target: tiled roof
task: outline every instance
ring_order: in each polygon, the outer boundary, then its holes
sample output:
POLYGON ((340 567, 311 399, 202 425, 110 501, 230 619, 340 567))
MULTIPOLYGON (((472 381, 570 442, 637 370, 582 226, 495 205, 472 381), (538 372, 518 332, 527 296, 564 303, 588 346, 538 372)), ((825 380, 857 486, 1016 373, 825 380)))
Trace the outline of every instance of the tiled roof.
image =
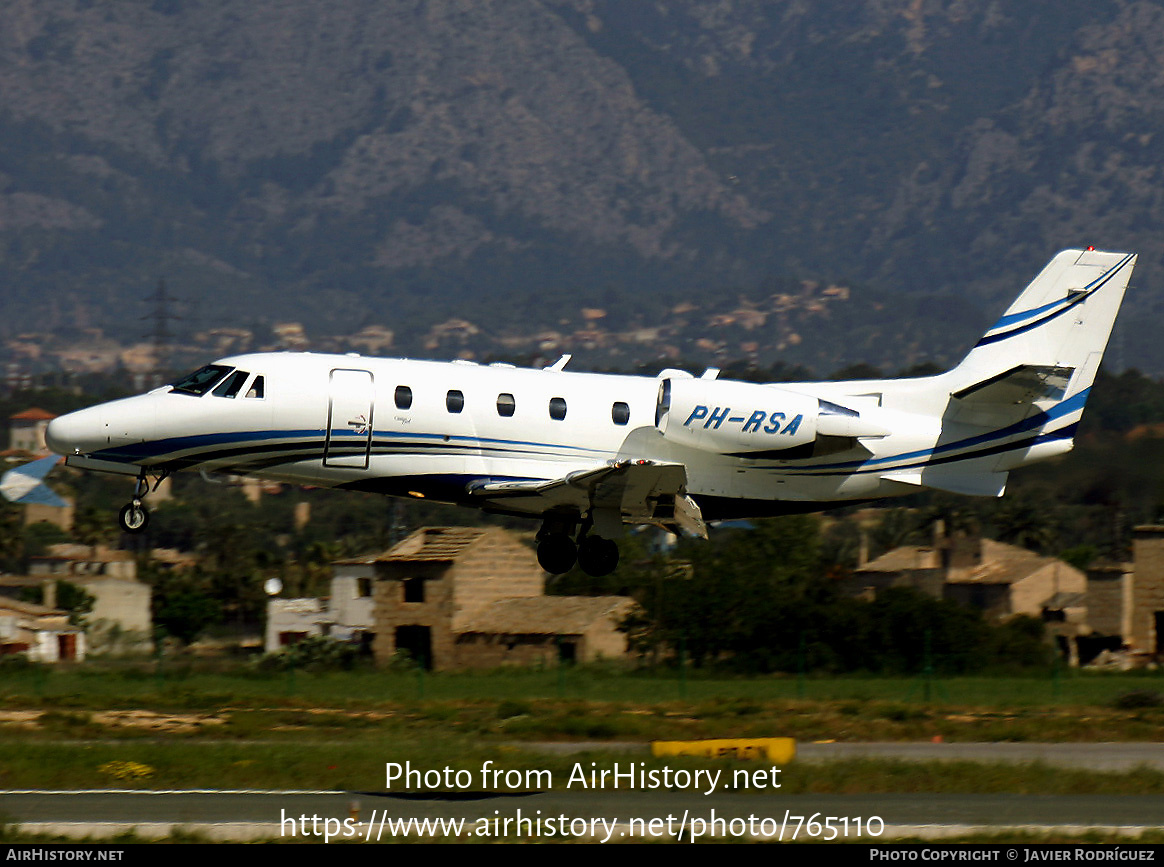
POLYGON ((873 571, 878 572, 896 572, 924 568, 931 568, 934 561, 934 553, 932 548, 915 546, 902 546, 889 551, 859 568, 857 572, 873 571))
POLYGON ((393 548, 379 559, 386 562, 413 561, 454 561, 471 545, 483 536, 486 531, 478 528, 440 527, 419 530, 393 548))
POLYGON ((1056 562, 1053 558, 1043 557, 1023 548, 986 539, 982 539, 982 564, 966 569, 952 569, 947 576, 947 583, 956 584, 1013 584, 1056 562))
POLYGON ((363 555, 336 561, 340 565, 365 565, 380 562, 399 562, 430 561, 447 562, 456 560, 467 548, 490 531, 482 528, 456 527, 421 528, 387 551, 377 554, 363 555))
POLYGON ((36 407, 34 407, 9 417, 13 421, 46 421, 54 419, 58 416, 36 407))

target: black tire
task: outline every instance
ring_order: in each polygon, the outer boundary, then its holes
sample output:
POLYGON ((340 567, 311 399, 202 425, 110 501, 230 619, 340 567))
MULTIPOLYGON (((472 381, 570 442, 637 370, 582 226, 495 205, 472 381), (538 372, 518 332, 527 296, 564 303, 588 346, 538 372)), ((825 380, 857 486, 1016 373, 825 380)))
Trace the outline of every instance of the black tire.
POLYGON ((617 544, 612 540, 597 536, 586 536, 581 542, 578 552, 578 562, 583 571, 593 577, 600 577, 610 574, 618 565, 620 552, 617 544))
POLYGON ((118 518, 121 529, 125 532, 135 534, 143 532, 147 528, 149 521, 149 511, 139 504, 130 503, 121 509, 118 518))
POLYGON ((577 547, 571 538, 563 534, 554 533, 543 537, 538 543, 537 556, 539 563, 544 570, 551 574, 563 574, 572 568, 577 560, 578 552, 577 547))

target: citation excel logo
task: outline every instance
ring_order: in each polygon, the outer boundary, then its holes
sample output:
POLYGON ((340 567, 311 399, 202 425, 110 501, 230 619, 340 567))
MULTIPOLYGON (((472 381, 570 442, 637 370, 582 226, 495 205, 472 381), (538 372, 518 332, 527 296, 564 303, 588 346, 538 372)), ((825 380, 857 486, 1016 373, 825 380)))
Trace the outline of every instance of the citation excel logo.
POLYGON ((795 435, 803 419, 803 414, 798 414, 789 422, 784 413, 757 410, 748 415, 729 416, 731 407, 716 407, 710 411, 707 406, 696 405, 684 423, 684 427, 703 419, 703 429, 718 429, 725 420, 730 424, 743 423, 742 432, 747 433, 763 432, 771 434, 782 434, 795 435))

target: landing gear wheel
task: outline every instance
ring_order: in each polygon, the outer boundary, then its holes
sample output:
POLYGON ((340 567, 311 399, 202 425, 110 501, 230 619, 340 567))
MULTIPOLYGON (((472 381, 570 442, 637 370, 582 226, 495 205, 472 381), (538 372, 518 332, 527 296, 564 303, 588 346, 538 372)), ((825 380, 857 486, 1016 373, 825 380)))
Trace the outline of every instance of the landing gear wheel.
POLYGON ((543 536, 537 545, 537 557, 540 565, 547 572, 553 574, 562 574, 569 571, 574 565, 577 560, 578 554, 577 546, 571 538, 564 534, 554 533, 543 536))
POLYGON ((137 500, 121 508, 118 518, 122 530, 128 533, 142 533, 148 525, 149 519, 149 512, 137 500))
POLYGON ((617 567, 619 560, 619 548, 614 541, 603 537, 587 535, 581 540, 578 552, 578 562, 584 572, 593 577, 600 577, 610 574, 617 567))

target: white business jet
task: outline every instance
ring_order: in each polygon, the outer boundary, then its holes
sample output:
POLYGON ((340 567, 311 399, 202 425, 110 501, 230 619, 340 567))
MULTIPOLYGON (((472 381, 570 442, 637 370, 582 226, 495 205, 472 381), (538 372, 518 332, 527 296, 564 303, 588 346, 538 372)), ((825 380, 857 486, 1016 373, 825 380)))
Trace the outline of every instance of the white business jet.
POLYGON ((648 524, 705 536, 705 521, 809 511, 930 489, 1000 497, 1011 469, 1068 452, 1135 262, 1135 255, 1086 249, 1059 252, 953 371, 921 378, 812 383, 752 384, 666 369, 653 378, 565 371, 568 355, 546 369, 301 353, 250 354, 224 358, 157 390, 61 416, 48 426, 47 442, 72 467, 137 476, 135 495, 119 516, 124 531, 140 532, 149 518, 141 502, 151 483, 179 470, 209 471, 453 503, 502 514, 541 518, 537 558, 549 573, 563 573, 576 563, 593 576, 615 569, 622 526, 648 524))

